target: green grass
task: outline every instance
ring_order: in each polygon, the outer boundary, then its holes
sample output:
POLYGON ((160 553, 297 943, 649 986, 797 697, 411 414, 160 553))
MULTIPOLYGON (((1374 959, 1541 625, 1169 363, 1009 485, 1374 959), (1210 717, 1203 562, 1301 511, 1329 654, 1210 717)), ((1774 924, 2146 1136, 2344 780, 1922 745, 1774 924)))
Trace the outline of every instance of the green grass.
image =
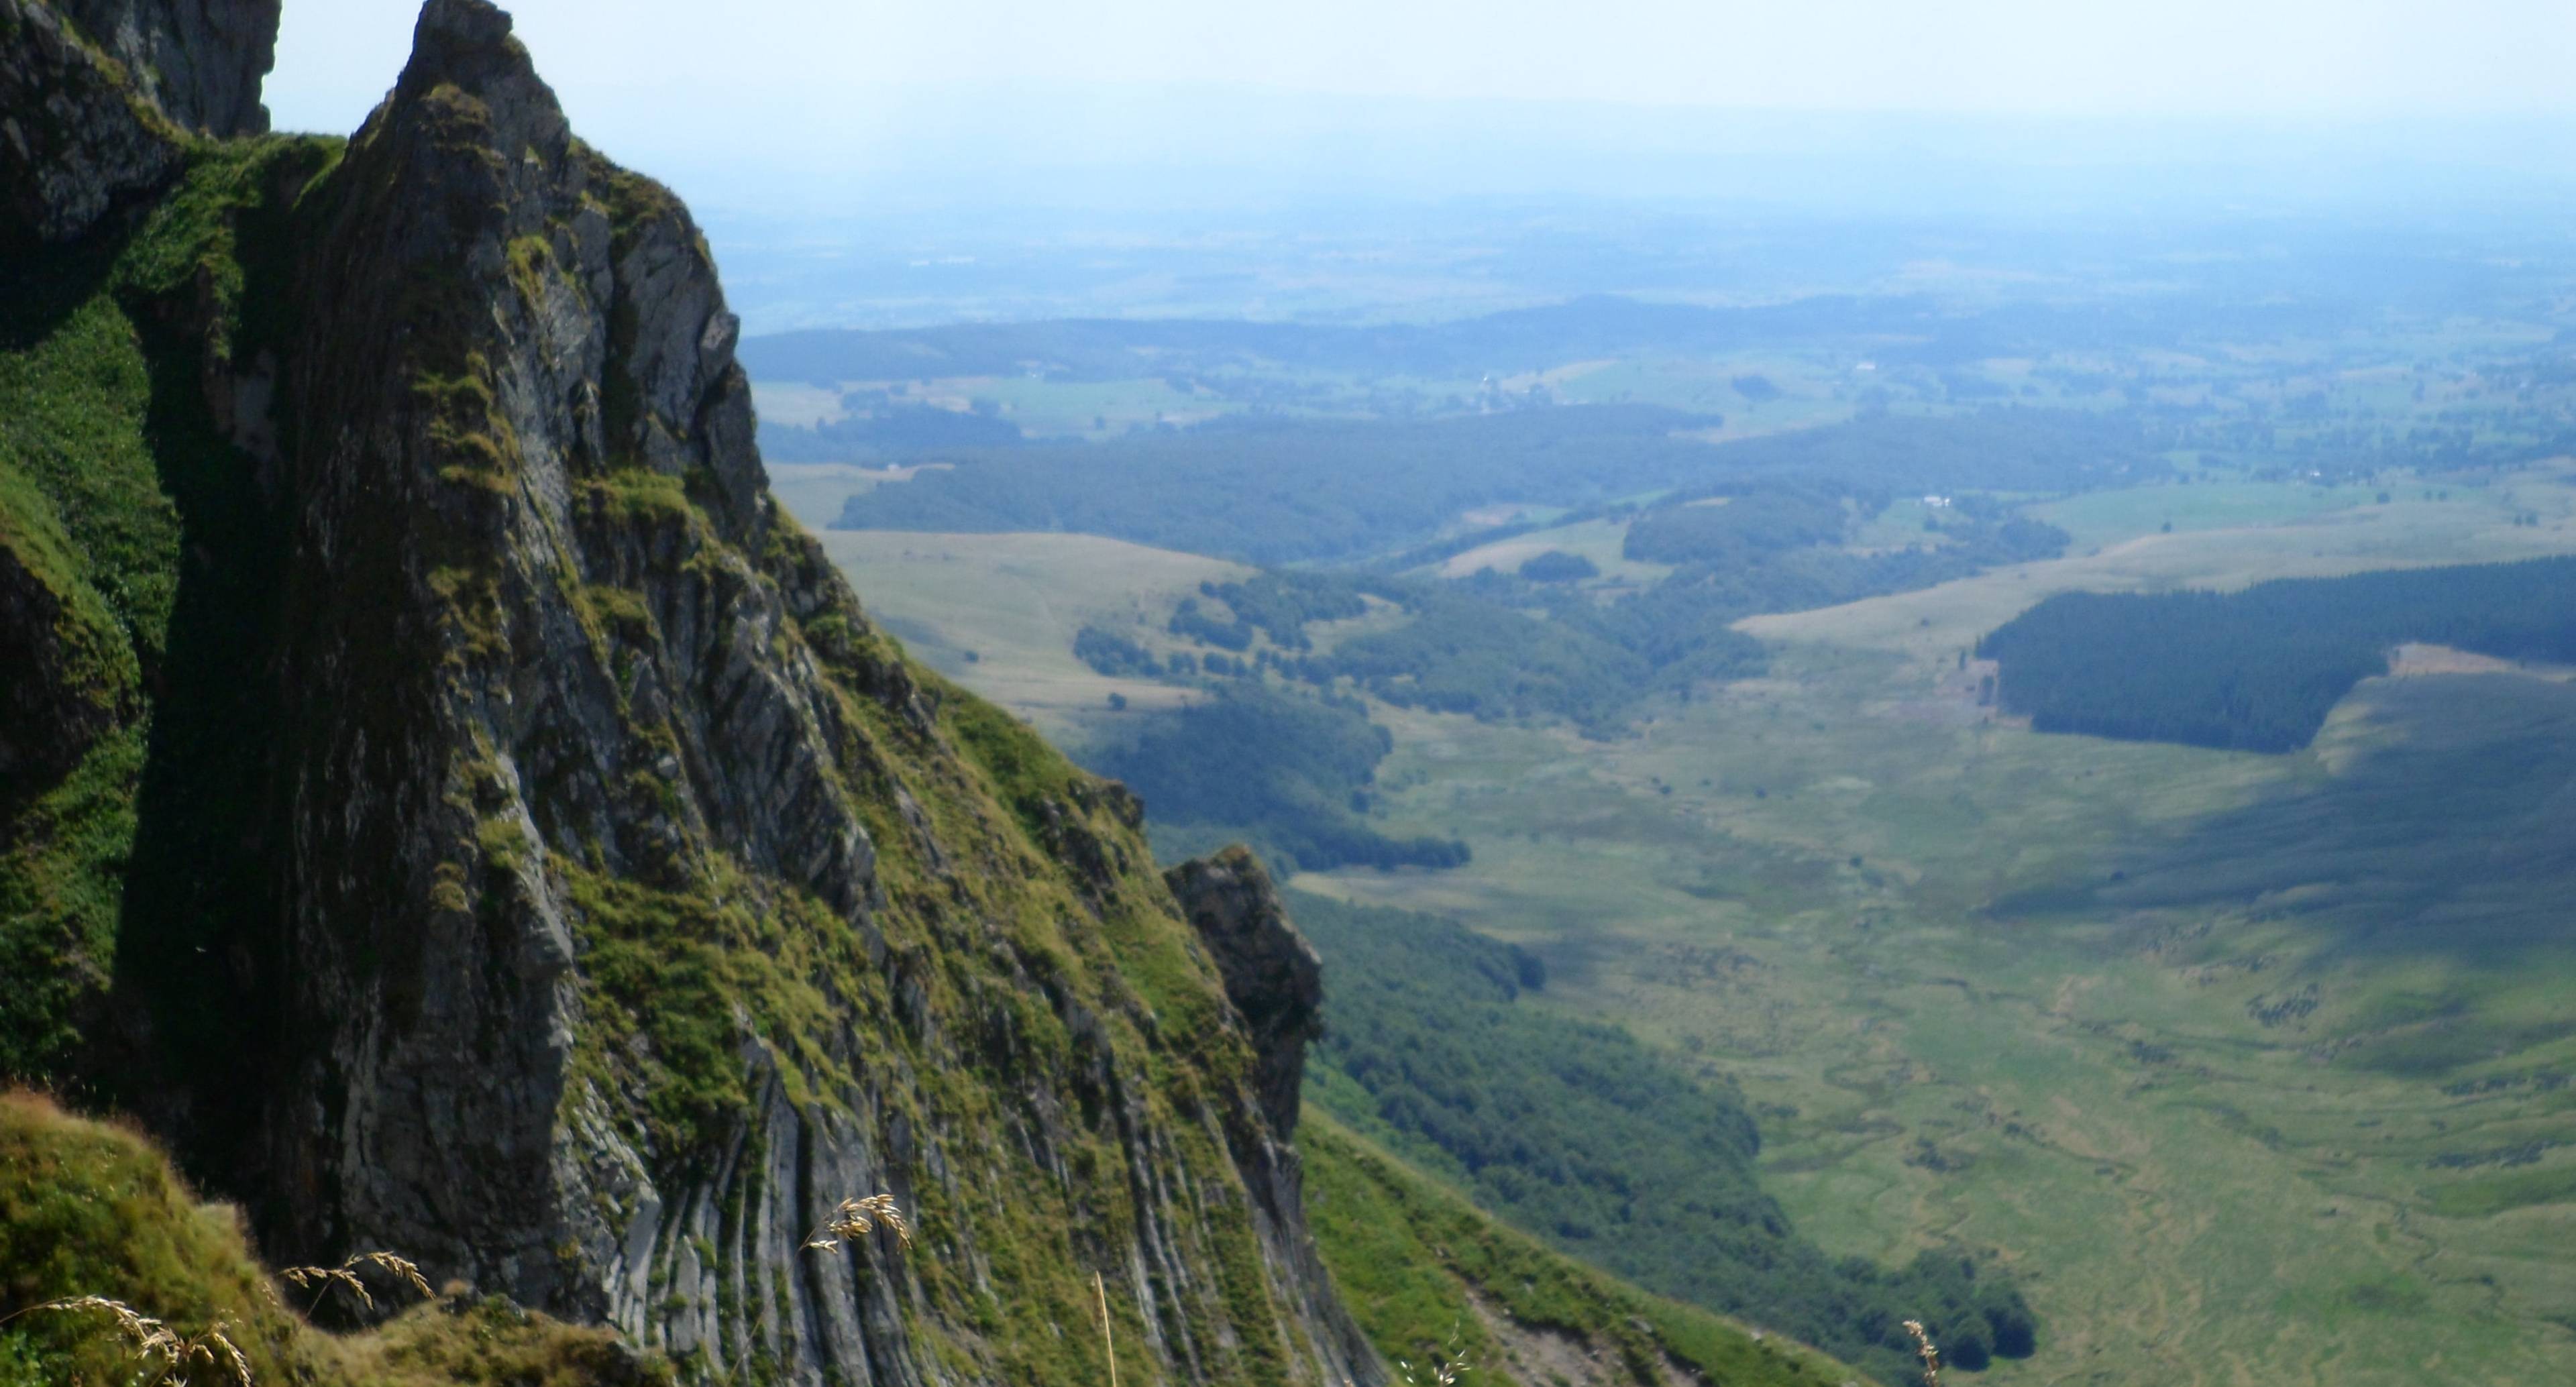
POLYGON ((1312 1114, 1302 1122, 1297 1144, 1305 1163, 1309 1216, 1322 1254, 1348 1307, 1383 1355, 1417 1365, 1415 1379, 1426 1382, 1431 1362, 1462 1357, 1476 1368, 1469 1382, 1496 1380, 1549 1387, 1561 1366, 1541 1351, 1552 1339, 1592 1362, 1599 1381, 1658 1385, 1674 1367, 1725 1384, 1832 1384, 1858 1376, 1819 1353, 1701 1310, 1646 1295, 1504 1227, 1327 1116, 1312 1114))
POLYGON ((83 654, 75 675, 108 690, 135 680, 139 662, 158 658, 176 594, 180 519, 162 487, 144 432, 152 385, 134 325, 111 295, 100 292, 54 323, 13 323, 9 334, 42 333, 23 350, 0 352, 0 543, 65 607, 64 637, 83 654))
POLYGON ((1233 582, 1251 573, 1240 565, 1092 536, 1055 534, 939 535, 869 531, 818 531, 817 538, 873 611, 924 661, 1020 712, 1060 743, 1077 740, 1107 714, 1107 695, 1118 692, 1139 712, 1179 705, 1180 691, 1150 680, 1105 678, 1072 657, 1075 635, 1087 623, 1104 626, 1159 653, 1195 649, 1162 628, 1174 604, 1204 582, 1233 582))
POLYGON ((1220 386, 1205 392, 1180 389, 1159 377, 1100 381, 1061 381, 1021 376, 937 377, 896 383, 847 381, 825 389, 808 382, 772 381, 755 383, 755 399, 763 419, 800 428, 847 418, 841 396, 848 391, 875 391, 898 385, 895 404, 964 410, 982 404, 1031 437, 1109 438, 1135 427, 1169 423, 1183 425, 1243 409, 1243 404, 1223 398, 1220 386))
MULTIPOLYGON (((158 1150, 127 1129, 67 1115, 42 1098, 15 1092, 0 1099, 0 1314, 75 1295, 116 1299, 190 1337, 219 1326, 242 1352, 257 1382, 325 1387, 577 1387, 606 1380, 622 1354, 609 1331, 568 1327, 501 1302, 450 1296, 412 1307, 379 1329, 343 1338, 320 1333, 279 1302, 290 1291, 253 1257, 235 1209, 197 1200, 158 1150)), ((125 1382, 138 1366, 100 1312, 37 1311, 0 1325, 0 1387, 50 1387, 66 1381, 125 1382)), ((646 1380, 668 1380, 667 1368, 648 1361, 640 1366, 646 1380)), ((212 1381, 201 1365, 194 1380, 212 1381)))
MULTIPOLYGON (((2296 1381, 2315 1362, 2392 1361, 2434 1347, 2462 1381, 2518 1382, 2567 1347, 2545 1313, 2576 1277, 2564 1253, 2505 1256, 2484 1231, 2408 1219, 2429 1162, 2450 1150, 2576 1125, 2568 1105, 2525 1086, 2502 1098, 2442 1092, 2491 1069, 2565 1071, 2572 1047, 2514 1020, 2563 1015, 2564 965, 2500 979, 2482 965, 2334 957, 2329 936, 2228 910, 2166 916, 1996 920, 1985 907, 2016 881, 2050 881, 2124 837, 2177 830, 2263 787, 2225 757, 2134 756, 2022 734, 1887 729, 1949 751, 1960 764, 1935 768, 1841 710, 1756 707, 1700 731, 1666 724, 1590 773, 1565 772, 1562 748, 1511 759, 1508 730, 1399 727, 1399 756, 1443 737, 1454 754, 1401 796, 1397 821, 1463 829, 1479 852, 1473 865, 1438 878, 1349 875, 1304 883, 1374 901, 1447 909, 1548 956, 1555 1004, 1579 1015, 1613 1015, 1689 1062, 1739 1078, 1766 1125, 1765 1183, 1828 1249, 1895 1261, 1939 1237, 1992 1246, 2034 1278, 2028 1291, 2048 1334, 2037 1359, 1991 1373, 1995 1382, 2050 1381, 2056 1365, 2110 1353, 2183 1381, 2205 1380, 2205 1356, 2242 1357, 2248 1381, 2296 1381), (2498 1027, 2457 1047, 2486 1056, 2478 1065, 2415 1076, 2315 1056, 2344 1026, 2411 992, 2437 999, 2399 1014, 2465 1011, 2498 1027), (2356 1269, 2406 1275, 2428 1257, 2437 1268, 2418 1315, 2345 1312, 2275 1325, 2238 1308, 2278 1287, 2307 1288, 2329 1306, 2356 1269), (2302 1022, 2267 1028, 2250 1011, 2315 980, 2328 1003, 2302 1022), (1798 771, 1839 752, 1875 768, 1871 780, 1798 771), (2091 772, 2097 790, 2056 789, 2091 772)), ((2576 1224, 2563 1208, 2546 1224, 2564 1237, 2576 1224)))
POLYGON ((2576 1164, 2433 1186, 2425 1196, 2431 1210, 2448 1218, 2481 1218, 2512 1210, 2536 1206, 2576 1204, 2576 1164))
POLYGON ((1488 566, 1510 575, 1529 559, 1550 551, 1561 551, 1591 560, 1600 571, 1600 578, 1586 581, 1586 586, 1630 585, 1647 587, 1674 571, 1669 565, 1631 561, 1621 554, 1628 525, 1623 521, 1597 520, 1535 531, 1471 549, 1430 567, 1429 571, 1445 577, 1467 577, 1488 566))
POLYGON ((2071 538, 2070 551, 2078 553, 2172 525, 2177 532, 2301 522, 2375 504, 2376 485, 2323 486, 2309 483, 2221 480, 2096 492, 2029 508, 2028 515, 2066 530, 2071 538))

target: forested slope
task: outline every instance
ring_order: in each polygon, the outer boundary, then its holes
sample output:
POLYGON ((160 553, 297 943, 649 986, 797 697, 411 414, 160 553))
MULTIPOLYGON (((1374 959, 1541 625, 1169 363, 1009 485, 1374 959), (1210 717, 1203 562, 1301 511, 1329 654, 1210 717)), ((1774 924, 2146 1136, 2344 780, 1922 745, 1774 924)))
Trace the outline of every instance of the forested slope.
POLYGON ((2426 642, 2510 660, 2576 661, 2576 558, 2366 573, 2339 578, 2279 580, 2232 593, 2062 594, 2049 598, 1982 639, 1979 654, 2002 663, 1999 697, 2006 710, 2031 717, 2036 729, 2277 753, 2308 746, 2334 705, 2362 679, 2387 672, 2387 651, 2400 642, 2426 642))
POLYGON ((1730 1087, 1705 1085, 1614 1028, 1568 1021, 1530 1003, 1546 972, 1535 957, 1437 917, 1349 905, 1298 893, 1291 907, 1327 962, 1326 1029, 1309 1089, 1322 1110, 1467 1192, 1478 1206, 1569 1253, 1675 1297, 1815 1343, 1895 1385, 1912 1380, 1905 1318, 1923 1319, 1961 1369, 2034 1352, 2039 1330, 2010 1276, 1966 1248, 1928 1251, 1901 1269, 1830 1257, 1798 1235, 1756 1176, 1756 1123, 1730 1087))

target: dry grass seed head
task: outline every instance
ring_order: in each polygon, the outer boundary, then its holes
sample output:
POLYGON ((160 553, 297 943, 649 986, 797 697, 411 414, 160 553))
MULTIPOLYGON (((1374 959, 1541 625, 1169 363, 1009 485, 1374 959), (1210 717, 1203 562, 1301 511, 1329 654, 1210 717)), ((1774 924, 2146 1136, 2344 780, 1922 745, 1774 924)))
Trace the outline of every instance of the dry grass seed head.
POLYGON ((353 1267, 361 1262, 375 1265, 411 1287, 424 1298, 430 1298, 435 1294, 417 1265, 389 1251, 375 1251, 362 1254, 351 1259, 348 1265, 353 1267))
POLYGON ((204 1337, 212 1346, 221 1351, 223 1363, 242 1387, 251 1387, 252 1381, 251 1369, 245 1357, 225 1332, 230 1326, 228 1322, 219 1322, 207 1329, 204 1337))
POLYGON ((125 1303, 94 1295, 87 1295, 49 1302, 30 1308, 73 1312, 94 1311, 108 1315, 136 1354, 175 1363, 184 1351, 185 1343, 161 1321, 143 1315, 125 1303))
POLYGON ((376 1307, 373 1297, 356 1271, 363 1266, 374 1266, 414 1289, 424 1298, 431 1298, 434 1293, 416 1264, 388 1251, 374 1251, 354 1255, 337 1267, 293 1267, 285 1269, 279 1274, 301 1290, 319 1285, 323 1294, 334 1284, 346 1286, 370 1311, 376 1307))
POLYGON ((253 1374, 247 1360, 226 1332, 231 1326, 229 1321, 218 1321, 194 1338, 183 1338, 161 1321, 144 1315, 127 1304, 94 1294, 48 1302, 28 1308, 32 1310, 92 1311, 108 1315, 134 1355, 158 1361, 161 1369, 151 1381, 165 1381, 170 1373, 199 1362, 226 1372, 239 1387, 254 1387, 253 1374))
POLYGON ((1922 1362, 1925 1387, 1939 1387, 1939 1375, 1942 1364, 1937 1347, 1930 1338, 1923 1322, 1907 1319, 1902 1326, 1915 1343, 1917 1356, 1922 1362))
POLYGON ((816 1233, 803 1244, 805 1250, 837 1251, 843 1240, 862 1237, 881 1224, 896 1235, 899 1247, 908 1251, 913 1241, 911 1230, 889 1194, 881 1193, 863 1198, 843 1200, 816 1233))
POLYGON ((346 1268, 294 1267, 286 1269, 280 1274, 300 1289, 308 1289, 318 1285, 324 1293, 334 1284, 346 1286, 371 1311, 375 1303, 362 1281, 346 1268))
MULTIPOLYGON (((1452 1332, 1438 1359, 1429 1366, 1429 1387, 1454 1387, 1460 1376, 1472 1371, 1472 1365, 1461 1348, 1461 1327, 1453 1324, 1452 1332)), ((1404 1381, 1411 1387, 1426 1387, 1415 1376, 1413 1366, 1407 1361, 1399 1359, 1397 1363, 1404 1381)))

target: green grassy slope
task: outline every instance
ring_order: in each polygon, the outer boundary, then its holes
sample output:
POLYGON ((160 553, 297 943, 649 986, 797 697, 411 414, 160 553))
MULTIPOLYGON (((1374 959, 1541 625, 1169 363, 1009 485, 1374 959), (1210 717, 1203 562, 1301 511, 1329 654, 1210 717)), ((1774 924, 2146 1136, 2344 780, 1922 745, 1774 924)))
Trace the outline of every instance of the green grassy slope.
POLYGON ((1438 917, 1364 908, 1297 893, 1290 907, 1326 962, 1326 1029, 1309 1094, 1316 1104, 1555 1248, 1660 1293, 1765 1325, 1836 1354, 1888 1384, 1910 1384, 1916 1371, 1903 1320, 1926 1321, 1961 1370, 1984 1370, 1993 1356, 2027 1357, 2047 1342, 2013 1277, 1965 1246, 1937 1245, 1894 1267, 1829 1257, 1798 1231, 1758 1179, 1756 1121, 1733 1083, 1705 1081, 1674 1057, 1642 1046, 1624 1030, 1570 1019, 1549 1005, 1539 960, 1438 917))
POLYGON ((1468 1382, 1498 1380, 1538 1387, 1564 1382, 1562 1361, 1543 1352, 1551 1338, 1594 1367, 1589 1383, 1669 1383, 1676 1369, 1722 1387, 1840 1383, 1859 1375, 1814 1350, 1700 1310, 1643 1293, 1500 1224, 1325 1114, 1309 1114, 1298 1134, 1314 1233, 1343 1296, 1382 1353, 1415 1365, 1418 1380, 1442 1357, 1463 1358, 1478 1370, 1468 1382))
MULTIPOLYGON (((136 844, 148 742, 172 759, 242 755, 244 738, 206 733, 194 711, 238 688, 240 662, 255 658, 263 590, 255 569, 266 549, 246 526, 256 486, 252 461, 225 440, 205 404, 204 373, 226 369, 233 346, 274 310, 267 265, 236 242, 243 229, 273 224, 303 177, 337 158, 335 141, 281 138, 196 147, 185 179, 135 229, 66 250, 12 257, 0 274, 0 585, 27 617, 15 629, 39 633, 11 673, 6 695, 33 726, 71 729, 0 776, 0 969, 20 983, 0 997, 0 1073, 69 1078, 67 1065, 114 966, 114 933, 136 844), (188 709, 153 723, 146 701, 188 709)), ((208 777, 211 793, 244 793, 240 776, 208 777)))
POLYGON ((1343 873, 1299 886, 1462 917, 1546 957, 1556 1007, 1613 1016, 1688 1067, 1736 1078, 1764 1127, 1763 1184, 1829 1251, 1893 1260, 1950 1237, 1997 1249, 2026 1283, 2047 1337, 2039 1356, 1992 1370, 1995 1384, 2053 1382, 2068 1363, 2130 1362, 2142 1381, 2219 1384, 2406 1383, 2437 1361, 2447 1382, 2522 1384, 2568 1361, 2576 1113, 2561 868, 2535 874, 2524 858, 2557 842, 2530 832, 2564 763, 2514 751, 2551 686, 2488 700, 2465 678, 2367 683, 2312 751, 2287 758, 2063 738, 1975 724, 1972 701, 1943 693, 1935 672, 1842 648, 1787 650, 1771 678, 1660 721, 1645 738, 1578 757, 1565 741, 1453 719, 1397 718, 1390 827, 1457 829, 1477 848, 1472 865, 1440 876, 1343 873), (2433 758, 2443 738, 2457 777, 2429 794, 2381 756, 2433 758))
MULTIPOLYGON (((2489 849, 2546 805, 2540 780, 2503 780, 2525 699, 2460 699, 2415 679, 2364 684, 2310 750, 2286 758, 2038 735, 1981 720, 1974 673, 1956 662, 1978 637, 2056 590, 2144 591, 2567 553, 2576 540, 2567 463, 2542 463, 2442 500, 2407 486, 2315 513, 2307 483, 2249 481, 2104 492, 2076 554, 1913 593, 1743 623, 1773 648, 1774 672, 1658 713, 1632 737, 1610 742, 1371 704, 1397 739, 1370 822, 1391 833, 1460 834, 1476 859, 1444 873, 1350 871, 1298 879, 1310 890, 1450 916, 1544 954, 1555 1011, 1615 1017, 1695 1074, 1738 1079, 1763 1128, 1762 1183, 1827 1251, 1898 1263, 1948 1238, 1998 1249, 2026 1283, 2048 1341, 2031 1361, 1998 1363, 1984 1380, 2016 1387, 2113 1361, 2158 1384, 2406 1383, 2433 1362, 2452 1380, 2503 1385, 2544 1379, 2576 1349, 2561 1318, 2576 1288, 2576 1154, 2566 966, 2522 946, 2548 926, 2546 893, 2517 901, 2489 849), (2340 822, 2380 845, 2405 835, 2403 870, 2445 859, 2474 952, 2344 946, 2415 911, 2423 897, 2318 888, 2353 843, 2315 835, 2340 822), (2425 797, 2354 759, 2387 738, 2477 769, 2425 797), (2244 871, 2248 830, 2298 848, 2267 874, 2244 871), (2158 532, 2171 507, 2208 494, 2231 509, 2158 532), (1992 906, 2073 883, 2086 891, 2004 919, 1992 906), (2408 1053, 2440 1071, 2396 1073, 2408 1053)), ((880 609, 976 644, 979 601, 1005 605, 1016 536, 990 536, 883 597, 880 609)), ((1015 650, 997 644, 960 677, 1017 705, 1015 650)), ((1113 681, 1087 673, 1065 702, 1098 704, 1113 681)), ((883 534, 884 571, 920 537, 883 534)))
MULTIPOLYGON (((372 1274, 373 1290, 389 1306, 418 1301, 378 1329, 340 1337, 315 1329, 298 1310, 317 1304, 316 1292, 287 1284, 253 1255, 233 1208, 199 1201, 150 1142, 123 1128, 68 1115, 40 1096, 0 1094, 0 1302, 12 1312, 62 1299, 92 1295, 118 1301, 190 1338, 216 1328, 239 1349, 254 1383, 295 1383, 302 1387, 641 1387, 669 1381, 669 1371, 618 1349, 611 1336, 452 1293, 422 1303, 415 1292, 372 1274)), ((0 1323, 0 1387, 57 1387, 64 1382, 125 1382, 142 1364, 103 1312, 39 1309, 0 1323)), ((229 1367, 196 1363, 188 1375, 193 1381, 233 1383, 229 1367)))

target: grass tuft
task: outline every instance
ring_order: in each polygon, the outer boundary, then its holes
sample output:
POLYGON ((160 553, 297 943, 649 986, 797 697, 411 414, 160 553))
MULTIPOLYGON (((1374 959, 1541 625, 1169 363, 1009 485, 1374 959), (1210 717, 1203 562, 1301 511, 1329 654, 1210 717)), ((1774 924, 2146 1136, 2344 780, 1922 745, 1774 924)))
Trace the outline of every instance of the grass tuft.
POLYGON ((894 1235, 901 1249, 909 1251, 913 1244, 912 1230, 889 1194, 880 1193, 862 1198, 843 1200, 831 1216, 801 1247, 805 1250, 837 1251, 844 1241, 863 1237, 881 1225, 894 1235))

